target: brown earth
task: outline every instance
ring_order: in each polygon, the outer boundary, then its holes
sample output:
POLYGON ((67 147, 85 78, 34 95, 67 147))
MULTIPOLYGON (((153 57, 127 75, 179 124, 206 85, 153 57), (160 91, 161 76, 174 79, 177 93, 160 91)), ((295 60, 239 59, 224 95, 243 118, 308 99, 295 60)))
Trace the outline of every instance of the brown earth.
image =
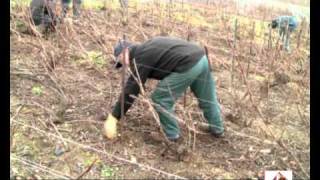
MULTIPOLYGON (((111 14, 96 10, 87 10, 81 20, 59 26, 56 33, 50 34, 46 37, 35 37, 29 33, 30 28, 24 19, 25 10, 15 9, 11 14, 10 57, 10 80, 11 176, 18 178, 59 178, 63 177, 76 178, 92 164, 92 168, 81 178, 110 178, 114 179, 143 178, 174 178, 163 172, 187 178, 219 179, 262 178, 264 170, 292 170, 295 178, 308 178, 310 169, 309 140, 309 77, 305 50, 303 45, 299 50, 294 47, 291 54, 274 49, 261 48, 261 45, 252 43, 253 55, 249 54, 250 44, 248 39, 240 38, 234 54, 236 58, 233 89, 230 82, 232 52, 232 33, 219 20, 214 31, 204 27, 192 27, 194 35, 191 39, 208 46, 219 98, 224 116, 226 132, 226 137, 219 139, 205 133, 194 135, 185 125, 181 124, 183 140, 179 145, 171 149, 165 144, 156 122, 151 115, 149 108, 142 102, 136 101, 128 113, 124 121, 120 121, 118 138, 112 141, 105 139, 101 132, 103 121, 99 121, 98 116, 110 112, 121 91, 121 73, 111 68, 113 45, 124 32, 132 41, 141 42, 147 38, 163 33, 184 38, 188 35, 188 25, 167 20, 165 24, 161 24, 158 16, 151 18, 150 12, 137 12, 129 20, 129 26, 122 28, 119 12, 110 10, 111 14), (289 76, 289 82, 281 83, 279 76, 289 76), (180 148, 185 149, 185 153, 180 153, 180 148), (153 23, 144 23, 153 19, 153 23), (250 70, 246 69, 250 61, 250 70), (62 36, 62 31, 68 35, 62 36), (267 86, 276 83, 274 87, 267 86)), ((186 101, 186 107, 183 109, 183 98, 178 100, 175 113, 188 124, 191 120, 196 123, 205 122, 193 95, 188 91, 186 101)), ((147 84, 147 96, 151 93, 157 81, 149 80, 147 84)), ((296 38, 291 43, 295 46, 296 38)))

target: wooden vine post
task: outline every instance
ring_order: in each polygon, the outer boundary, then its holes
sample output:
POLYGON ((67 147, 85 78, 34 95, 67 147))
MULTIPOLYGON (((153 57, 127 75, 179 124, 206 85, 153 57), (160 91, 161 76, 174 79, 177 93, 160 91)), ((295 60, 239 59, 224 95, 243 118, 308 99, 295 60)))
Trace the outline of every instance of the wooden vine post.
POLYGON ((306 47, 309 47, 310 43, 310 22, 308 25, 307 37, 306 40, 306 47))
POLYGON ((300 47, 301 37, 305 24, 305 19, 303 19, 301 25, 301 26, 297 39, 297 49, 300 47))
MULTIPOLYGON (((129 52, 128 48, 126 44, 124 44, 125 48, 123 52, 122 52, 123 54, 122 59, 123 57, 122 62, 123 65, 122 70, 122 80, 121 84, 122 88, 121 99, 121 118, 124 118, 124 113, 125 97, 125 83, 127 70, 127 66, 126 62, 129 62, 129 52)), ((124 34, 123 39, 126 40, 126 36, 124 34)))
POLYGON ((239 20, 235 19, 234 26, 233 42, 233 49, 232 60, 231 75, 231 87, 233 90, 234 86, 234 78, 235 62, 235 55, 236 43, 237 29, 237 25, 238 21, 239 20))
MULTIPOLYGON (((187 32, 187 41, 190 41, 191 32, 190 27, 190 25, 188 25, 187 32)), ((187 95, 187 88, 184 93, 184 100, 183 105, 184 103, 184 109, 186 107, 187 95)))
POLYGON ((253 56, 253 49, 252 45, 253 47, 253 43, 255 36, 255 21, 253 21, 251 33, 251 38, 249 52, 249 57, 251 58, 248 58, 247 71, 247 72, 246 76, 248 77, 250 69, 250 65, 251 59, 253 56))
POLYGON ((272 29, 270 25, 269 27, 268 40, 268 49, 271 50, 272 46, 272 29))

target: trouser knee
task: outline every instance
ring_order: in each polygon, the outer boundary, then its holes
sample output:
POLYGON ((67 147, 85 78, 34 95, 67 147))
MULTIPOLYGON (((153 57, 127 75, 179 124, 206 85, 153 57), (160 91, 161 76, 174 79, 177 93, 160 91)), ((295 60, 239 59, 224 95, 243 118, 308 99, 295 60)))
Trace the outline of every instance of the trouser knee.
POLYGON ((152 101, 157 104, 161 101, 160 100, 155 94, 152 94, 151 97, 152 101))
POLYGON ((199 105, 200 109, 205 110, 209 110, 212 106, 213 105, 208 102, 206 102, 204 101, 199 99, 199 105))
POLYGON ((152 95, 151 98, 154 103, 155 108, 156 106, 157 111, 163 111, 163 109, 171 111, 170 110, 172 109, 174 102, 173 103, 172 99, 166 98, 161 98, 156 95, 152 95))

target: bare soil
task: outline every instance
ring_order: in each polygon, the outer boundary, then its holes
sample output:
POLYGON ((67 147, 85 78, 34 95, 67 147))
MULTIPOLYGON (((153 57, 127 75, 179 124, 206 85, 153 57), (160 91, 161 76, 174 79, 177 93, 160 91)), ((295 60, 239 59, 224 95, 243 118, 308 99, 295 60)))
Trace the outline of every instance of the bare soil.
MULTIPOLYGON (((90 179, 102 178, 121 179, 154 178, 175 178, 165 173, 187 178, 218 179, 262 178, 264 170, 292 170, 295 178, 308 178, 310 170, 309 139, 309 68, 305 44, 307 40, 303 38, 301 48, 296 48, 296 35, 292 41, 293 52, 289 54, 274 47, 268 50, 265 45, 254 43, 251 46, 253 53, 249 54, 250 40, 246 37, 240 38, 235 50, 229 45, 233 42, 232 24, 223 25, 223 20, 215 21, 216 25, 214 30, 203 27, 194 27, 184 23, 160 19, 155 12, 149 10, 132 12, 128 26, 121 27, 120 12, 109 9, 105 11, 97 10, 86 10, 80 20, 59 25, 56 33, 52 33, 45 37, 37 37, 31 34, 25 17, 26 13, 24 8, 11 11, 10 60, 10 82, 11 178, 76 178, 87 170, 82 177, 90 179), (225 122, 226 136, 220 139, 204 133, 194 135, 185 124, 180 124, 183 139, 176 150, 169 150, 161 136, 158 125, 151 115, 150 111, 144 103, 136 101, 123 120, 119 121, 119 137, 112 141, 105 139, 102 134, 103 121, 99 120, 100 115, 109 113, 121 92, 121 72, 112 68, 112 58, 113 46, 123 33, 127 34, 128 38, 136 42, 142 42, 147 38, 165 33, 169 35, 185 38, 190 34, 191 39, 208 47, 218 94, 225 122), (233 88, 231 84, 232 54, 236 57, 233 88), (291 81, 282 83, 277 76, 288 76, 291 81), (183 155, 179 151, 180 146, 187 150, 183 155), (273 88, 267 85, 276 84, 273 88), (92 52, 100 54, 95 56, 92 52), (247 70, 248 61, 250 65, 247 70)), ((188 90, 185 109, 183 99, 178 100, 175 113, 188 124, 190 119, 196 124, 205 121, 194 97, 188 90)), ((148 96, 157 82, 151 79, 146 85, 148 96)), ((217 11, 206 11, 206 18, 218 16, 217 11)))

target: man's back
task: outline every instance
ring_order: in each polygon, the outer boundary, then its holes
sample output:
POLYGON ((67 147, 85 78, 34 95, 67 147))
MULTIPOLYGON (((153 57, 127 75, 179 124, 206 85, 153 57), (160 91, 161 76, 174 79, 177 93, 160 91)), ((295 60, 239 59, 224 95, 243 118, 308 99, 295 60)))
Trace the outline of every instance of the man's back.
POLYGON ((133 56, 136 60, 137 64, 144 66, 147 68, 151 68, 150 72, 149 77, 157 79, 162 79, 171 72, 182 72, 188 69, 198 62, 199 59, 205 54, 203 49, 196 44, 187 41, 182 39, 169 37, 155 37, 145 42, 137 47, 135 51, 133 56))
POLYGON ((290 26, 288 27, 292 29, 292 30, 296 29, 297 25, 298 25, 297 18, 294 16, 280 16, 279 18, 278 16, 278 21, 280 29, 281 28, 286 28, 287 26, 288 25, 290 26))

